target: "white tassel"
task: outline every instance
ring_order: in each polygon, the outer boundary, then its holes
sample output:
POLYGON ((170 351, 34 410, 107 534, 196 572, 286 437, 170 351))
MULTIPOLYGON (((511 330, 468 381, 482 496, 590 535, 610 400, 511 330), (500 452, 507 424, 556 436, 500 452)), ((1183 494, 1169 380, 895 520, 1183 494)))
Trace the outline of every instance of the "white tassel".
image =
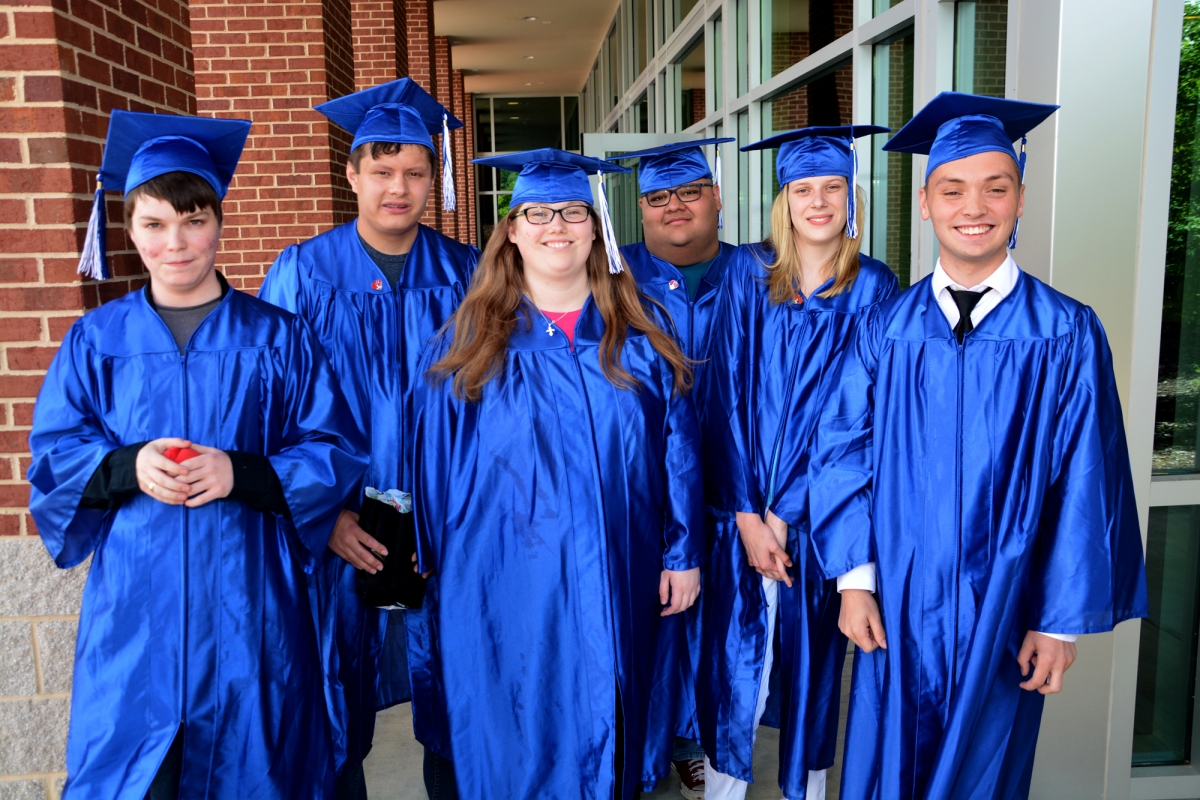
MULTIPOLYGON (((714 184, 720 188, 722 177, 721 143, 717 143, 715 146, 716 155, 715 159, 714 184)), ((718 229, 724 229, 724 213, 723 209, 718 212, 718 229)))
POLYGON ((77 272, 94 280, 106 280, 110 278, 106 256, 106 219, 104 190, 98 181, 93 206, 86 231, 84 244, 77 272))
POLYGON ((454 183, 450 133, 448 126, 448 117, 444 112, 443 117, 442 144, 442 179, 443 211, 456 211, 456 193, 454 183))
POLYGON ((850 143, 852 165, 850 186, 848 188, 847 211, 847 221, 846 234, 848 239, 857 239, 859 235, 857 212, 856 194, 859 166, 858 155, 854 140, 852 135, 850 143))
POLYGON ((599 180, 598 201, 603 240, 610 263, 610 273, 615 274, 622 272, 623 268, 622 260, 617 243, 606 196, 606 190, 603 172, 599 171, 597 173, 599 180))

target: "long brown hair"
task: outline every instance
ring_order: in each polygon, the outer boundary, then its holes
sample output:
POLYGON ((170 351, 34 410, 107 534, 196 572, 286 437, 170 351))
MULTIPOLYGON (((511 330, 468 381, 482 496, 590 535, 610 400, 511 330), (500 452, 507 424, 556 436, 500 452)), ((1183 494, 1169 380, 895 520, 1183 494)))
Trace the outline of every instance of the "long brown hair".
MULTIPOLYGON (((509 240, 508 231, 520 208, 515 208, 498 222, 485 248, 467 293, 449 323, 454 325, 453 342, 445 355, 429 369, 427 376, 434 384, 453 374, 453 389, 459 399, 479 403, 485 385, 502 371, 509 339, 516 327, 525 292, 522 257, 516 245, 509 240)), ((596 235, 586 265, 592 299, 602 317, 605 327, 599 355, 602 368, 609 381, 619 388, 634 388, 640 383, 620 365, 620 355, 628 326, 645 334, 653 347, 668 363, 674 373, 676 393, 691 389, 692 377, 689 362, 672 338, 661 329, 647 312, 643 302, 654 302, 639 291, 627 265, 621 273, 611 274, 602 238, 596 235)), ((527 330, 532 328, 532 318, 526 315, 527 330)))
MULTIPOLYGON (((774 200, 771 212, 771 236, 764 240, 764 245, 773 248, 774 260, 768 267, 768 284, 770 291, 770 302, 775 305, 792 301, 801 283, 801 265, 792 227, 788 194, 790 183, 781 189, 774 200)), ((817 296, 824 298, 833 297, 848 289, 852 285, 858 274, 861 243, 861 232, 865 226, 865 201, 860 189, 854 186, 857 217, 860 234, 858 238, 851 239, 843 235, 839 249, 833 260, 833 285, 817 296)))

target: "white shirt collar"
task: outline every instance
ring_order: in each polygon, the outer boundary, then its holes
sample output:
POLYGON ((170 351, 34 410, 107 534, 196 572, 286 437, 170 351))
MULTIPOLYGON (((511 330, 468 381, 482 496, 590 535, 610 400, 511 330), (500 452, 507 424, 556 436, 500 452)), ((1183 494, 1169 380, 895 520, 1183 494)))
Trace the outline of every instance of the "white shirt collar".
POLYGON ((1020 271, 1009 253, 1003 263, 979 284, 973 287, 961 287, 953 281, 943 268, 939 258, 931 279, 931 289, 936 299, 940 296, 943 289, 952 288, 968 288, 972 291, 980 291, 985 287, 989 287, 993 296, 993 304, 1007 296, 1014 288, 1019 278, 1020 271))

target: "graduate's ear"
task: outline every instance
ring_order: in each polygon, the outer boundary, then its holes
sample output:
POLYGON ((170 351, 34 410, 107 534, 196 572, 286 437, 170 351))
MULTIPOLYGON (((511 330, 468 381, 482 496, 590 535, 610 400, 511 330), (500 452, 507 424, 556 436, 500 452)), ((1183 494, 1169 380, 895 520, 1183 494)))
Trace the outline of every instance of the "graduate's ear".
POLYGON ((720 185, 714 184, 712 188, 716 209, 718 212, 722 210, 722 204, 720 194, 720 185))
POLYGON ((353 162, 353 159, 349 159, 346 164, 346 177, 351 186, 353 193, 358 194, 357 184, 358 180, 358 173, 353 162))
POLYGON ((1025 184, 1019 184, 1019 196, 1016 214, 1017 219, 1022 218, 1025 195, 1025 184))
POLYGON ((928 208, 927 199, 926 186, 921 186, 918 191, 919 207, 922 220, 929 220, 931 215, 928 208))
POLYGON ((513 244, 517 244, 517 241, 515 231, 515 225, 516 219, 510 220, 506 231, 508 240, 513 244))

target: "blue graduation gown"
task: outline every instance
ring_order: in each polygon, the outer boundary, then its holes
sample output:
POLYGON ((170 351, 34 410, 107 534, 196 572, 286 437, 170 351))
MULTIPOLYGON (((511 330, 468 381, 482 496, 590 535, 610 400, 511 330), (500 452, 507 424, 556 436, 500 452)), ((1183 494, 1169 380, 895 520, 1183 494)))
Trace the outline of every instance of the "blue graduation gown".
POLYGON ((847 642, 836 627, 841 602, 834 585, 821 579, 809 557, 808 460, 818 416, 832 388, 831 379, 864 309, 896 293, 899 284, 886 264, 861 255, 859 275, 849 289, 832 298, 818 297, 825 284, 802 303, 771 304, 765 278, 774 254, 759 244, 740 247, 722 290, 707 363, 701 414, 705 449, 706 492, 715 519, 706 568, 702 650, 697 685, 701 742, 717 771, 751 781, 754 717, 766 647, 776 646, 779 690, 770 694, 767 719, 781 727, 779 784, 789 798, 805 798, 808 771, 831 767, 835 754, 841 671, 847 642), (787 550, 793 561, 791 589, 781 584, 777 643, 767 642, 767 608, 759 574, 749 564, 734 521, 736 512, 762 513, 768 507, 789 524, 787 550))
POLYGON ((335 772, 315 633, 303 573, 317 565, 346 494, 366 466, 365 443, 354 425, 346 425, 347 408, 320 347, 301 319, 232 289, 194 332, 182 357, 171 332, 146 299, 148 287, 87 313, 71 327, 49 370, 34 411, 30 508, 49 552, 62 569, 77 565, 94 553, 83 599, 73 685, 65 798, 143 797, 181 724, 183 729, 182 797, 286 798, 331 796, 335 772), (281 482, 292 518, 265 514, 237 501, 219 500, 194 509, 164 504, 140 492, 114 511, 79 507, 85 487, 105 456, 118 447, 163 437, 184 437, 202 445, 267 455, 281 482))
MULTIPOLYGON (((702 598, 684 613, 666 618, 661 623, 654 687, 649 712, 643 780, 649 785, 669 774, 676 735, 697 739, 695 692, 695 665, 699 657, 702 598)), ((694 300, 689 295, 685 277, 675 266, 650 254, 644 243, 631 244, 620 249, 640 290, 663 306, 673 322, 677 339, 686 355, 700 362, 705 358, 711 319, 715 311, 719 287, 737 246, 722 241, 719 253, 701 280, 694 300)), ((700 386, 692 389, 693 400, 700 394, 700 386)))
MULTIPOLYGON (((461 402, 452 393, 452 381, 418 386, 414 500, 422 569, 434 569, 429 595, 436 641, 434 674, 439 675, 449 737, 424 743, 454 760, 459 794, 474 799, 590 798, 609 800, 613 793, 617 702, 622 703, 624 724, 624 797, 631 797, 641 776, 643 745, 661 612, 658 591, 661 569, 685 570, 699 566, 702 551, 700 454, 693 406, 686 397, 673 396, 673 373, 644 335, 631 329, 620 354, 621 365, 642 383, 638 390, 618 389, 605 378, 598 356, 604 323, 589 299, 577 324, 573 352, 561 332, 549 337, 540 315, 528 331, 522 318, 511 336, 502 374, 486 385, 480 404, 461 402)), ((435 363, 449 345, 449 334, 431 345, 427 364, 435 363)))
POLYGON ((812 469, 811 494, 814 550, 822 572, 831 578, 867 561, 877 562, 878 592, 889 649, 856 655, 841 793, 843 798, 1018 798, 1027 796, 1044 697, 1021 689, 1017 654, 1028 630, 1077 634, 1107 631, 1123 620, 1147 615, 1143 555, 1122 417, 1106 336, 1093 310, 1023 273, 1014 289, 959 345, 933 296, 928 278, 871 312, 861 326, 836 392, 823 413, 812 469))
MULTIPOLYGON (((370 466, 346 507, 356 510, 361 504, 362 486, 411 491, 405 451, 412 428, 411 391, 420 354, 429 338, 444 325, 462 299, 479 252, 422 225, 406 260, 396 292, 363 247, 353 221, 284 250, 268 272, 258 297, 297 313, 310 323, 334 367, 338 382, 369 442, 370 466)), ((364 606, 355 593, 355 568, 331 550, 325 552, 312 580, 314 599, 320 612, 322 654, 328 671, 328 696, 340 769, 343 761, 360 762, 371 749, 376 711, 414 698, 421 703, 429 675, 413 671, 409 654, 429 648, 424 611, 393 612, 388 626, 389 612, 364 606)))

